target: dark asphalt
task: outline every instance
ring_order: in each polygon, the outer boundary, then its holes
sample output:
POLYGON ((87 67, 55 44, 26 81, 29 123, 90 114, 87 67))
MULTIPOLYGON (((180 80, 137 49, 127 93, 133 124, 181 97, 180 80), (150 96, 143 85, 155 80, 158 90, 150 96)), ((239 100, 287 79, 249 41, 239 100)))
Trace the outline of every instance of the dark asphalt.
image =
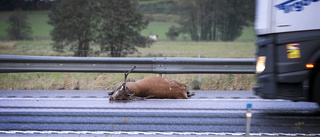
POLYGON ((294 102, 282 100, 265 100, 253 95, 253 91, 196 91, 196 96, 186 100, 158 99, 129 101, 125 102, 121 101, 108 102, 107 91, 0 91, 0 136, 39 136, 45 134, 49 136, 61 135, 66 136, 132 136, 196 136, 204 135, 225 136, 244 136, 246 117, 246 104, 251 102, 252 106, 251 135, 256 136, 281 136, 313 136, 320 135, 320 111, 316 103, 304 102, 294 102))
MULTIPOLYGON (((0 98, 107 98, 109 97, 107 93, 110 91, 100 90, 0 90, 0 98)), ((245 99, 257 99, 260 97, 255 96, 252 91, 193 91, 197 93, 196 95, 191 97, 191 99, 240 99, 238 98, 245 99)))

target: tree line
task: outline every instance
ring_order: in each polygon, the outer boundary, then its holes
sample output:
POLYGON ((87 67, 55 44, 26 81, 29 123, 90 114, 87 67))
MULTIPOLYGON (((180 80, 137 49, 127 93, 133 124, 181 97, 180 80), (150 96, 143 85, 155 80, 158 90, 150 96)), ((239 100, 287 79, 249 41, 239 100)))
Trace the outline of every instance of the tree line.
MULTIPOLYGON (((112 57, 121 57, 138 52, 136 47, 149 47, 154 41, 140 35, 140 32, 148 26, 149 22, 143 15, 139 7, 139 0, 56 0, 51 6, 48 23, 54 27, 51 33, 52 39, 54 41, 53 50, 60 51, 68 46, 74 52, 74 56, 86 57, 90 54, 106 53, 112 57), (91 45, 100 45, 99 51, 94 51, 91 45)), ((193 41, 232 41, 241 35, 242 29, 246 26, 251 25, 254 19, 255 0, 178 0, 168 2, 172 6, 166 9, 175 9, 170 12, 180 16, 179 27, 172 26, 166 34, 172 40, 179 36, 179 33, 187 33, 193 41), (178 8, 172 8, 174 4, 178 8)), ((26 21, 27 16, 18 12, 14 12, 8 19, 8 23, 11 24, 7 30, 9 38, 14 40, 23 39, 29 39, 28 33, 32 33, 30 26, 26 21)), ((166 4, 162 3, 161 7, 165 8, 166 4)), ((32 0, 33 4, 39 0, 32 0)))
POLYGON ((251 25, 254 19, 255 4, 255 0, 178 0, 178 4, 181 8, 180 13, 181 18, 178 24, 182 25, 180 29, 182 33, 186 33, 190 36, 193 41, 214 41, 218 40, 227 41, 232 41, 241 35, 241 32, 244 27, 251 25))
MULTIPOLYGON (((70 48, 69 50, 74 51, 74 56, 81 57, 86 57, 90 54, 96 54, 105 53, 112 57, 122 57, 139 51, 135 47, 149 47, 154 41, 140 35, 140 32, 148 26, 149 21, 145 19, 142 13, 138 9, 139 0, 59 0, 55 0, 50 11, 48 24, 52 25, 53 29, 50 34, 53 41, 53 50, 60 52, 63 52, 65 48, 70 48), (92 50, 92 45, 99 45, 100 49, 97 51, 92 50)), ((15 10, 6 21, 10 25, 7 29, 7 37, 11 40, 22 40, 31 39, 32 30, 27 20, 27 14, 21 10, 21 7, 16 3, 15 10)), ((15 2, 24 0, 16 0, 15 2)))
POLYGON ((51 6, 55 3, 55 1, 45 0, 1 0, 0 3, 0 11, 5 11, 22 10, 50 10, 51 6))

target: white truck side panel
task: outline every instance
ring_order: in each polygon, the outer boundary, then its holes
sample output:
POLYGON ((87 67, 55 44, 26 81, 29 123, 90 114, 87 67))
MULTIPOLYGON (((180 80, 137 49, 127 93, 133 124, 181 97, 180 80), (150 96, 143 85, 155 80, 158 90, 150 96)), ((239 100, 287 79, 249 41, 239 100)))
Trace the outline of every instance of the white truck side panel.
POLYGON ((277 33, 297 31, 320 29, 320 0, 257 0, 256 10, 256 14, 255 29, 257 35, 261 35, 273 33, 277 33))
POLYGON ((256 5, 255 22, 255 30, 257 35, 264 34, 272 33, 271 32, 271 19, 272 15, 271 11, 272 7, 272 0, 256 0, 256 5))

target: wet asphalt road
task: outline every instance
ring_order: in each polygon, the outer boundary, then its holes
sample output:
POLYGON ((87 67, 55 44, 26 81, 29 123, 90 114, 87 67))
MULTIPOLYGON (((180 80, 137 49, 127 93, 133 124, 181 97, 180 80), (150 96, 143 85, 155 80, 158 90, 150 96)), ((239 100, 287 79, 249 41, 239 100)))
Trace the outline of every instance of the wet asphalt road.
POLYGON ((186 100, 157 99, 130 101, 108 101, 108 96, 106 91, 43 91, 39 90, 31 91, 8 91, 0 90, 0 136, 39 136, 43 135, 50 136, 151 136, 244 136, 246 117, 246 107, 248 103, 252 103, 251 136, 320 136, 320 111, 316 103, 304 102, 294 102, 283 100, 265 100, 253 95, 253 91, 195 91, 197 95, 186 100))

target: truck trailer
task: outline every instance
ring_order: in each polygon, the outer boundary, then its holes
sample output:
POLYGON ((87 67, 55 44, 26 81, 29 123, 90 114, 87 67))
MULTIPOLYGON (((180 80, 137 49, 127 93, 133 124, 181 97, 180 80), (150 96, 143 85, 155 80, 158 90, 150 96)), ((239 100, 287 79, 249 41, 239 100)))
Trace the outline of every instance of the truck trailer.
POLYGON ((256 45, 256 50, 257 60, 256 65, 257 85, 254 86, 255 94, 263 98, 270 99, 285 99, 295 101, 302 101, 317 102, 320 106, 320 0, 256 0, 255 32, 257 36, 256 45))

